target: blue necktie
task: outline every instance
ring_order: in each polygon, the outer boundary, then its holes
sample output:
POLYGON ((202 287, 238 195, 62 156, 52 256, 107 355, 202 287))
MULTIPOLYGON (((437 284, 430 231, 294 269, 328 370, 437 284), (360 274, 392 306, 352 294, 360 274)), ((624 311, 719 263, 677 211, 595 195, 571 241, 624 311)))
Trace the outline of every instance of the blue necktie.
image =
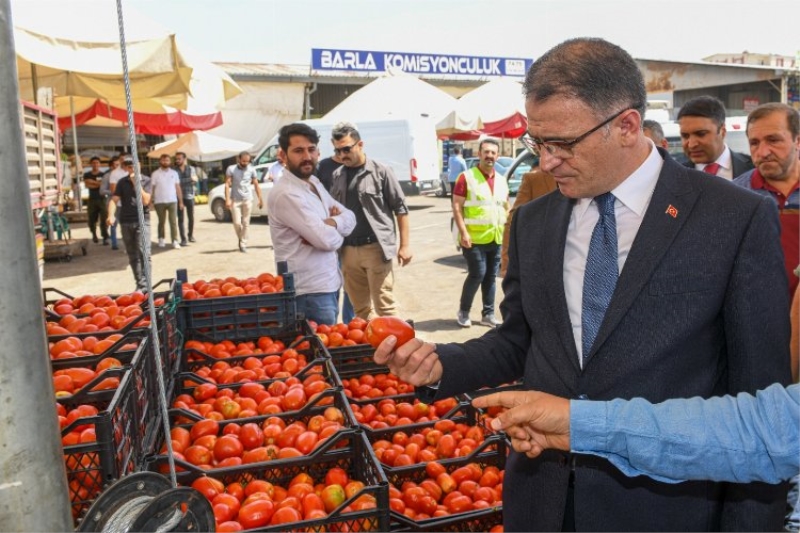
POLYGON ((600 215, 591 237, 587 259, 584 280, 582 306, 582 352, 584 363, 586 362, 613 294, 619 274, 618 269, 618 248, 614 208, 615 197, 609 192, 594 198, 600 215))

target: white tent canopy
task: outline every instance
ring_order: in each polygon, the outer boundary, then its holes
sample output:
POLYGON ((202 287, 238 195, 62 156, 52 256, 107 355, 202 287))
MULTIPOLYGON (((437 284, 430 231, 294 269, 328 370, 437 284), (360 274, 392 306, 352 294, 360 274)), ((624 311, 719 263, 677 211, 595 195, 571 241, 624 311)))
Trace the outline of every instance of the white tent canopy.
POLYGON ((387 75, 376 79, 356 91, 323 117, 326 121, 351 121, 355 122, 395 118, 400 119, 413 119, 424 117, 432 119, 435 123, 454 109, 457 100, 440 89, 415 77, 399 71, 390 71, 387 75))
POLYGON ((172 156, 178 151, 184 152, 189 159, 203 162, 220 160, 237 155, 241 152, 249 150, 252 145, 246 142, 222 137, 199 131, 195 131, 180 136, 176 139, 157 144, 147 155, 151 158, 157 158, 165 154, 172 156))
POLYGON ((524 130, 527 124, 522 85, 519 81, 509 78, 496 78, 462 96, 458 101, 453 111, 437 123, 437 134, 446 135, 481 130, 491 135, 517 136, 524 130), (478 127, 474 126, 479 122, 483 124, 478 127))

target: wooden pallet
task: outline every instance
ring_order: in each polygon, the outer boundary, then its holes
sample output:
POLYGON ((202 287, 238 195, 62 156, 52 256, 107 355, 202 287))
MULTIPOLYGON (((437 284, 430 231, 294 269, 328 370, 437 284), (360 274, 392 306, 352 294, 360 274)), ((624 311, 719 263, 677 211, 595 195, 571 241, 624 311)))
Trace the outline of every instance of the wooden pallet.
POLYGON ((45 241, 44 246, 44 257, 45 261, 55 261, 70 262, 74 256, 79 255, 87 256, 88 252, 89 239, 76 239, 78 240, 60 241, 53 242, 45 241))

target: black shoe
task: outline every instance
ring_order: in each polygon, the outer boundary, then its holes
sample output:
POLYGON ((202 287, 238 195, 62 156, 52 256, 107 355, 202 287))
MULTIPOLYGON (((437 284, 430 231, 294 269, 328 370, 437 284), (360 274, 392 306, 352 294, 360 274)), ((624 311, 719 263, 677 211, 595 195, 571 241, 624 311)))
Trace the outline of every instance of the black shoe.
POLYGON ((188 240, 193 243, 197 241, 195 239, 193 236, 189 236, 188 240))
POLYGON ((103 238, 102 244, 105 246, 109 244, 107 238, 103 238))
POLYGON ((112 246, 111 249, 114 250, 119 250, 119 247, 117 246, 112 246))
POLYGON ((99 242, 98 237, 93 235, 92 238, 92 239, 94 243, 98 243, 99 242))
POLYGON ((182 240, 180 243, 180 246, 188 246, 188 244, 186 240, 182 240))

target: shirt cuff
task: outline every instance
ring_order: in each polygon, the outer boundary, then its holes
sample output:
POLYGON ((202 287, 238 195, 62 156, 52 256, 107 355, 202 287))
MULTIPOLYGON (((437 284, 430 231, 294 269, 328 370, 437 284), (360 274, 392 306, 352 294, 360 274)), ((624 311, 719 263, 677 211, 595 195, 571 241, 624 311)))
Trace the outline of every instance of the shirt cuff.
POLYGON ((600 450, 604 450, 608 434, 607 421, 607 410, 605 402, 597 402, 577 400, 570 400, 570 447, 573 452, 590 452, 600 450))

